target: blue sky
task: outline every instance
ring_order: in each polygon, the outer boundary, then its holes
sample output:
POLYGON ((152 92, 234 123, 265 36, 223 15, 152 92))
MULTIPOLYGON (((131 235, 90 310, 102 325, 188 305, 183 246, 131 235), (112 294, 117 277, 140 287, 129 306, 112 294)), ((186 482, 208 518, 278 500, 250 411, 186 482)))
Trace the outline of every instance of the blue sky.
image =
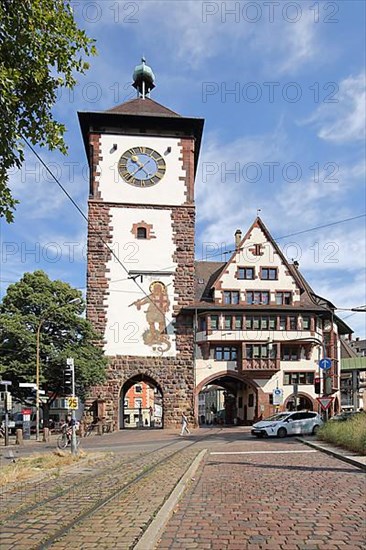
MULTIPOLYGON (((196 258, 224 259, 221 250, 231 249, 235 229, 246 230, 256 216, 257 209, 274 237, 281 237, 365 213, 365 37, 364 33, 365 5, 363 1, 313 2, 216 2, 153 0, 126 2, 85 0, 73 3, 77 21, 96 41, 98 56, 91 59, 91 69, 79 82, 73 94, 63 91, 55 107, 55 116, 67 125, 68 157, 42 150, 42 157, 85 212, 87 207, 88 179, 85 156, 76 114, 78 110, 104 110, 133 97, 135 93, 131 86, 133 68, 144 54, 156 74, 157 86, 152 98, 184 115, 203 117, 206 121, 199 168, 196 180, 197 216, 196 258)), ((13 225, 2 224, 1 288, 4 293, 8 283, 17 281, 24 272, 42 268, 53 278, 63 279, 84 290, 86 274, 86 223, 31 154, 27 151, 24 169, 11 175, 11 185, 20 202, 13 225)), ((365 217, 353 221, 278 240, 288 259, 298 259, 302 271, 316 292, 332 301, 341 309, 365 305, 365 217)), ((359 336, 365 337, 365 314, 339 311, 359 336)))

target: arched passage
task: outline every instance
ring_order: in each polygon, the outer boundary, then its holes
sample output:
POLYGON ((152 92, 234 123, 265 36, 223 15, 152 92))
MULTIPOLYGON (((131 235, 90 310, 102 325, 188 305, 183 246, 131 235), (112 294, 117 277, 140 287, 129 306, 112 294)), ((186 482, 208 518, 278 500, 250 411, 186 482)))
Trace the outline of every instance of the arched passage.
POLYGON ((298 410, 308 410, 310 411, 317 410, 317 404, 312 398, 312 397, 304 393, 298 393, 297 398, 297 407, 295 404, 295 398, 294 394, 290 395, 284 402, 284 409, 289 411, 298 410))
POLYGON ((263 392, 252 380, 245 378, 237 373, 230 373, 224 371, 211 375, 198 384, 195 391, 195 413, 197 424, 222 424, 226 425, 239 424, 244 425, 253 423, 258 417, 258 412, 260 396, 263 392))
POLYGON ((120 409, 119 422, 120 429, 159 429, 163 428, 164 416, 163 392, 159 384, 149 376, 144 374, 138 374, 128 379, 123 385, 120 392, 119 411, 120 409))

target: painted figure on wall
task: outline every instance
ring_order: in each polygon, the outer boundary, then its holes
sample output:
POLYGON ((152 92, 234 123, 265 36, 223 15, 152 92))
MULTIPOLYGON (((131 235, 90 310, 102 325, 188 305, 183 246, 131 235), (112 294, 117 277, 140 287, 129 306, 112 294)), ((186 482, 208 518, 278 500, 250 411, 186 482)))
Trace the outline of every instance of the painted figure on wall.
POLYGON ((165 314, 168 312, 170 304, 166 286, 160 281, 155 281, 149 286, 150 295, 131 304, 136 306, 139 311, 143 305, 149 304, 145 313, 147 322, 149 327, 143 334, 143 340, 145 344, 152 347, 156 347, 157 351, 163 353, 169 350, 171 346, 166 330, 166 321, 165 314))

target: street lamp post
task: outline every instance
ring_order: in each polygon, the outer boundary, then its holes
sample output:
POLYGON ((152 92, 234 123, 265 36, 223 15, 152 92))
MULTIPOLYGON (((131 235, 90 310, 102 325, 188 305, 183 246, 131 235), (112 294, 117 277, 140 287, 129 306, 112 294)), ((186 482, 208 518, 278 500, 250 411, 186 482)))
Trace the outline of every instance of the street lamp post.
POLYGON ((41 329, 44 319, 41 319, 38 326, 37 330, 36 345, 36 440, 39 441, 39 428, 40 416, 39 412, 40 406, 39 408, 40 401, 39 397, 40 395, 39 390, 40 380, 40 335, 41 329))
MULTIPOLYGON (((41 330, 42 326, 45 321, 45 315, 57 306, 53 305, 47 308, 42 314, 42 317, 39 322, 37 329, 36 338, 36 439, 38 442, 40 433, 39 434, 40 412, 40 338, 41 330)), ((80 302, 80 298, 74 298, 64 305, 68 305, 73 303, 80 302)))

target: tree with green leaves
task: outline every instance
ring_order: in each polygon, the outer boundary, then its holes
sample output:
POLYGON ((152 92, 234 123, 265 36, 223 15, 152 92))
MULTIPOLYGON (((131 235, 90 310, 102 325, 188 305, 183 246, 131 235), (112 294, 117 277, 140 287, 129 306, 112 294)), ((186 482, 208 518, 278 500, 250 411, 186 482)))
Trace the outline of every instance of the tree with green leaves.
POLYGON ((75 74, 84 74, 90 65, 83 59, 96 53, 94 41, 76 26, 70 0, 0 0, 0 217, 5 217, 8 222, 13 221, 13 212, 18 202, 12 195, 9 186, 8 171, 14 167, 20 168, 24 160, 23 143, 24 138, 35 144, 66 153, 67 149, 64 139, 65 126, 53 118, 52 109, 62 88, 73 89, 76 83, 75 74))
POLYGON ((45 424, 47 425, 50 405, 57 396, 64 395, 64 373, 68 356, 74 358, 75 368, 76 392, 83 399, 89 386, 101 383, 105 378, 105 369, 107 361, 103 354, 100 337, 95 332, 90 322, 82 316, 85 309, 85 304, 80 291, 59 280, 51 281, 44 271, 36 271, 32 273, 25 273, 20 281, 9 286, 0 306, 0 372, 2 379, 12 380, 11 393, 23 403, 31 404, 35 399, 30 399, 29 390, 19 389, 19 382, 35 383, 36 377, 37 331, 39 335, 40 386, 49 397, 49 402, 42 404, 45 424))

